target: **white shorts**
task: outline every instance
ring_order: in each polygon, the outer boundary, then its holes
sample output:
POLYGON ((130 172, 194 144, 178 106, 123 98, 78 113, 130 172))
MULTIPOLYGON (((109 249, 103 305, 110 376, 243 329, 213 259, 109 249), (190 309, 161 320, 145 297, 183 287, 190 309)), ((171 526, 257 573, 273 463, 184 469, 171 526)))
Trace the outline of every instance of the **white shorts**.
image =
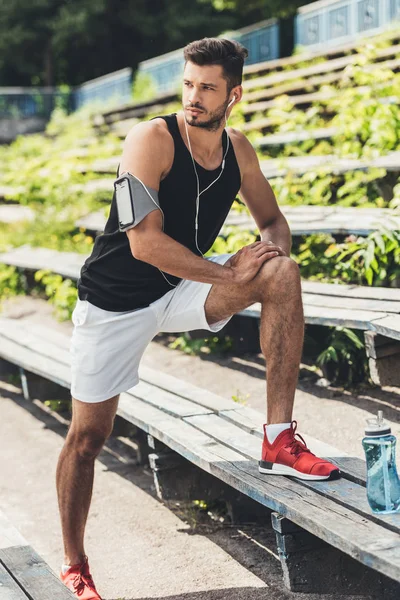
MULTIPOLYGON (((138 369, 141 358, 148 344, 160 332, 171 332, 176 333, 202 329, 216 332, 222 329, 231 317, 212 325, 208 324, 205 314, 205 302, 213 284, 183 280, 176 287, 145 308, 121 312, 108 311, 100 308, 85 300, 78 299, 72 315, 72 321, 74 325, 70 346, 71 366, 71 394, 74 398, 87 403, 104 401, 135 386, 139 382, 138 369)), ((224 254, 206 258, 223 265, 232 254, 224 254)))

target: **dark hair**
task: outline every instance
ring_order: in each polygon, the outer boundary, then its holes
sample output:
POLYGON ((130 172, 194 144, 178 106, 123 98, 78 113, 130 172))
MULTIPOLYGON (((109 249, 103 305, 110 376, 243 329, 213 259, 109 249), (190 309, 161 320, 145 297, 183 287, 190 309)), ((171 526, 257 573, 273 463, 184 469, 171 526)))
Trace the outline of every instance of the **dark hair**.
POLYGON ((227 80, 228 93, 236 86, 242 84, 242 77, 244 60, 248 55, 247 49, 239 43, 235 41, 222 38, 203 38, 203 39, 191 42, 184 49, 184 56, 185 62, 191 62, 199 66, 208 65, 221 65, 223 70, 223 77, 227 80))

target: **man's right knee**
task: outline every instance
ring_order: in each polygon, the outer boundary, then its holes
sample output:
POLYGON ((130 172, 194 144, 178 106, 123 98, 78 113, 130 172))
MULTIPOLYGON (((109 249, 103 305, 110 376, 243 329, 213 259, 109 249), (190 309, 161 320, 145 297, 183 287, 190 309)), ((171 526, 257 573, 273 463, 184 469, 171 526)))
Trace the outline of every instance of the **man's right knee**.
POLYGON ((73 399, 73 416, 66 443, 76 451, 80 455, 82 459, 92 459, 97 457, 111 433, 113 429, 115 415, 117 409, 119 396, 116 396, 104 402, 93 404, 81 402, 73 399))
POLYGON ((95 428, 80 428, 78 429, 71 429, 68 434, 66 443, 77 452, 82 459, 87 460, 96 458, 101 451, 110 434, 101 429, 95 428))

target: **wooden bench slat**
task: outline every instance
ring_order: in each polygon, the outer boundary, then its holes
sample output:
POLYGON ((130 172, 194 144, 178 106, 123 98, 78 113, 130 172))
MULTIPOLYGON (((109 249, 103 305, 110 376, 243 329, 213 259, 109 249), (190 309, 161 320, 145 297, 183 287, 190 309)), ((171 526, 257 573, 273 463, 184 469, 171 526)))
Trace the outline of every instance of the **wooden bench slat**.
MULTIPOLYGON (((28 371, 47 378, 63 387, 69 387, 70 383, 70 365, 61 365, 54 360, 54 358, 35 353, 30 349, 22 346, 16 342, 11 341, 1 336, 2 343, 1 346, 1 354, 2 358, 12 363, 17 364, 28 371), (51 378, 48 374, 51 367, 51 378)), ((53 347, 53 351, 57 349, 53 347)))
POLYGON ((18 582, 21 587, 26 593, 28 600, 70 600, 76 597, 67 588, 38 554, 29 546, 21 546, 0 550, 0 561, 18 582))
MULTIPOLYGON (((399 535, 374 523, 366 516, 362 516, 329 499, 296 481, 283 477, 267 477, 259 474, 256 460, 247 460, 242 454, 235 451, 227 445, 222 445, 218 441, 210 442, 210 432, 203 433, 200 429, 195 434, 192 427, 186 431, 183 426, 193 419, 200 419, 204 417, 192 417, 178 423, 163 413, 157 415, 154 408, 125 400, 123 416, 181 454, 187 459, 263 504, 286 516, 291 520, 354 557, 395 579, 400 579, 400 539, 399 535)), ((239 431, 235 426, 235 434, 239 431)))
MULTIPOLYGON (((305 485, 327 497, 333 498, 344 506, 375 522, 384 527, 400 533, 400 514, 388 515, 381 516, 376 514, 372 515, 367 501, 365 488, 343 478, 336 481, 322 482, 311 482, 301 481, 301 485, 305 485)), ((189 423, 219 442, 250 459, 258 461, 260 457, 260 441, 236 426, 230 423, 222 421, 215 414, 186 417, 182 420, 189 423)))
POLYGON ((390 337, 394 339, 400 340, 400 315, 387 315, 380 318, 374 319, 371 323, 371 330, 382 335, 390 337))
MULTIPOLYGON (((367 170, 373 168, 383 168, 396 171, 400 170, 400 152, 397 151, 369 160, 342 158, 333 155, 319 156, 310 155, 299 157, 292 157, 263 160, 260 161, 260 166, 264 176, 268 179, 284 176, 288 171, 296 173, 300 175, 314 169, 320 169, 337 174, 358 170, 367 170)), ((112 158, 96 161, 90 165, 84 166, 79 166, 78 169, 85 172, 104 173, 114 173, 120 161, 120 157, 110 157, 112 158)))
MULTIPOLYGON (((271 87, 269 86, 262 90, 258 90, 253 92, 245 93, 244 99, 250 104, 249 109, 253 102, 258 110, 262 110, 274 104, 263 105, 262 100, 270 98, 275 98, 281 95, 288 95, 291 100, 295 101, 297 94, 293 93, 303 90, 309 92, 309 89, 321 87, 322 85, 340 82, 345 76, 344 71, 335 71, 335 72, 323 75, 307 78, 300 81, 292 81, 289 83, 271 87)), ((379 62, 379 68, 397 70, 400 65, 400 60, 397 58, 379 62)), ((364 67, 366 72, 370 72, 377 68, 377 63, 373 63, 364 67)), ((307 98, 307 94, 303 94, 303 103, 307 98)), ((308 97, 313 98, 312 94, 308 97)), ((361 88, 352 88, 356 90, 361 88)))
MULTIPOLYGON (((376 208, 371 209, 346 207, 319 207, 311 205, 298 207, 281 205, 280 209, 288 221, 292 235, 308 235, 312 233, 326 233, 347 235, 348 234, 366 235, 382 227, 390 229, 400 229, 400 218, 393 210, 376 208)), ((221 232, 225 236, 228 227, 234 226, 244 230, 248 230, 254 233, 258 231, 255 221, 248 213, 238 213, 232 210, 228 215, 221 232)), ((103 209, 79 218, 75 223, 77 227, 82 227, 93 232, 100 233, 104 231, 106 220, 103 209)))
MULTIPOLYGON (((385 317, 386 313, 381 313, 369 311, 348 310, 339 308, 330 308, 325 312, 322 311, 322 307, 304 304, 304 313, 306 324, 316 325, 333 326, 331 327, 339 326, 365 330, 372 328, 371 322, 378 317, 385 317)), ((261 306, 257 303, 240 312, 239 314, 245 316, 259 319, 261 314, 261 306)))
POLYGON ((302 280, 302 290, 308 294, 312 294, 332 296, 339 296, 353 298, 380 300, 387 300, 400 301, 400 288, 391 288, 368 286, 361 286, 354 284, 336 284, 324 283, 308 280, 302 280))
MULTIPOLYGON (((119 414, 152 435, 202 468, 212 473, 219 472, 221 479, 282 514, 330 543, 360 560, 361 553, 363 562, 374 561, 374 568, 392 577, 400 577, 400 543, 397 549, 393 543, 394 539, 399 540, 398 536, 391 538, 392 532, 386 530, 384 535, 385 547, 375 542, 383 539, 382 528, 374 523, 368 518, 362 518, 354 512, 350 512, 334 500, 328 499, 297 482, 290 481, 283 477, 273 479, 260 477, 257 471, 255 461, 247 461, 243 455, 223 446, 219 442, 210 440, 210 432, 204 433, 196 429, 185 420, 177 419, 128 393, 123 393, 120 398, 119 414), (349 540, 348 529, 351 522, 354 529, 352 539, 349 540), (324 514, 324 519, 319 522, 318 514, 314 517, 315 510, 324 514), (252 488, 247 490, 245 481, 252 482, 252 488), (240 464, 245 464, 245 472, 240 468, 240 464)), ((260 453, 261 443, 250 434, 246 434, 253 453, 260 453)), ((234 427, 235 437, 244 435, 238 427, 234 427)), ((50 379, 54 376, 52 371, 47 375, 50 379)), ((200 419, 205 417, 197 416, 188 419, 200 419)), ((241 449, 248 452, 248 446, 241 449)))
POLYGON ((303 301, 309 306, 319 306, 325 308, 338 308, 342 309, 384 313, 400 313, 400 300, 383 300, 359 298, 351 298, 343 296, 311 294, 303 291, 303 301))
POLYGON ((1 600, 27 600, 28 598, 21 588, 12 577, 6 569, 0 562, 0 594, 1 600))
MULTIPOLYGON (((305 49, 303 52, 287 57, 264 61, 262 62, 244 66, 244 73, 245 77, 255 73, 279 70, 286 67, 307 61, 315 60, 315 58, 321 57, 325 60, 331 60, 331 56, 336 56, 354 53, 358 53, 361 45, 370 43, 374 44, 376 39, 376 34, 369 35, 364 31, 364 37, 361 41, 358 37, 350 41, 342 44, 315 50, 305 49)), ((385 34, 385 39, 395 42, 399 41, 399 33, 397 27, 391 31, 389 29, 385 34)))
MULTIPOLYGON (((263 86, 268 87, 294 79, 303 78, 314 75, 327 73, 344 69, 348 65, 354 61, 354 56, 349 55, 326 61, 300 68, 279 72, 256 78, 246 80, 242 83, 244 91, 263 86)), ((389 47, 378 49, 376 53, 376 59, 381 58, 394 57, 398 55, 400 51, 400 46, 396 44, 389 47)), ((379 69, 379 62, 373 62, 379 69)))
MULTIPOLYGON (((134 396, 141 396, 147 404, 150 399, 143 394, 137 394, 137 389, 145 390, 152 386, 155 390, 151 397, 152 406, 158 406, 162 409, 179 412, 175 401, 166 408, 161 401, 163 394, 173 394, 177 396, 177 403, 198 414, 202 411, 208 413, 212 412, 231 422, 239 425, 258 437, 262 435, 262 414, 247 407, 235 406, 232 401, 182 381, 170 375, 140 365, 139 372, 141 381, 139 386, 133 388, 128 392, 134 396), (158 392, 161 398, 156 398, 158 392)), ((65 364, 60 365, 54 358, 58 352, 58 348, 65 349, 68 343, 68 337, 49 328, 32 325, 32 333, 38 337, 43 343, 40 356, 35 350, 36 345, 30 348, 26 340, 22 341, 22 332, 27 329, 25 324, 16 322, 7 325, 7 333, 9 339, 5 338, 4 320, 0 320, 0 327, 2 343, 2 356, 11 361, 21 365, 28 370, 48 378, 62 386, 69 388, 70 382, 69 356, 64 351, 58 355, 64 358, 65 364), (18 344, 11 340, 12 330, 15 338, 21 340, 18 344), (52 338, 57 342, 52 344, 52 338)), ((315 451, 326 456, 335 456, 345 454, 332 447, 328 447, 310 436, 306 436, 308 441, 315 451)), ((344 476, 348 476, 354 481, 364 481, 360 475, 361 469, 347 471, 342 460, 341 465, 344 476)))
POLYGON ((148 384, 141 380, 131 391, 132 395, 156 407, 173 416, 181 418, 188 416, 199 414, 210 414, 211 411, 181 396, 177 396, 168 391, 160 389, 148 384))

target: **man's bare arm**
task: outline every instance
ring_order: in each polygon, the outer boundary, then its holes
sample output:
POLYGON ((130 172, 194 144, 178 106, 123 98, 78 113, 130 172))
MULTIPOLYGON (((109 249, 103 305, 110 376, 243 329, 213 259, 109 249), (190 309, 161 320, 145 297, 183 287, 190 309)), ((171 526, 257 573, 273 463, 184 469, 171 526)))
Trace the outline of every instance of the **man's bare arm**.
POLYGON ((238 141, 240 160, 243 169, 242 176, 242 182, 239 194, 245 203, 254 219, 260 232, 261 240, 267 242, 272 240, 274 244, 282 248, 285 254, 289 257, 291 248, 292 240, 290 230, 287 222, 278 205, 274 194, 269 183, 263 174, 261 170, 257 155, 250 143, 244 135, 235 131, 238 141))
MULTIPOLYGON (((181 278, 208 283, 245 283, 253 278, 266 260, 273 257, 275 249, 259 242, 250 246, 236 267, 218 265, 195 255, 194 253, 162 231, 162 213, 156 209, 145 217, 139 224, 126 232, 128 237, 132 254, 137 259, 151 264, 164 272, 181 278)), ((138 178, 146 185, 158 191, 162 175, 167 170, 173 147, 173 143, 168 133, 158 124, 147 122, 135 126, 127 136, 120 165, 120 175, 127 170, 138 178)))

